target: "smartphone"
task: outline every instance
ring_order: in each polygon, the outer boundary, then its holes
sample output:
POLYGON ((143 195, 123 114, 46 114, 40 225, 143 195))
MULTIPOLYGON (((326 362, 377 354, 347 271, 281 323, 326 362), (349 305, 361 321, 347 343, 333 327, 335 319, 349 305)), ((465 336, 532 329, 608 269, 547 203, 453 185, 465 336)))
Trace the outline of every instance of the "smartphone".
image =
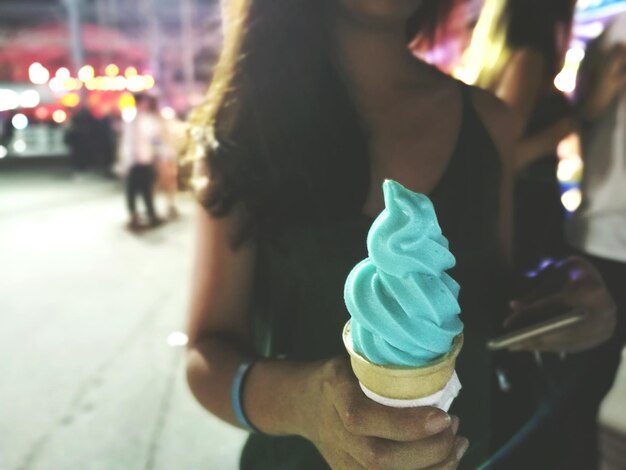
POLYGON ((507 348, 517 343, 539 336, 554 332, 563 328, 568 327, 581 321, 586 318, 584 309, 576 308, 545 321, 516 330, 496 338, 492 339, 487 342, 487 348, 492 351, 503 349, 507 348))

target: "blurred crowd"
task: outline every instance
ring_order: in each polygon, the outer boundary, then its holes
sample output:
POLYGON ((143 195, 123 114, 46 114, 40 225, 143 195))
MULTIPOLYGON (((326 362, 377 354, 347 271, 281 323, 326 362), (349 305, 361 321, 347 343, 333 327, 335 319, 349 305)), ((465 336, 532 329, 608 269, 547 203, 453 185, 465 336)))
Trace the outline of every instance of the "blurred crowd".
POLYGON ((86 172, 95 172, 110 178, 121 178, 125 181, 127 207, 129 216, 128 227, 132 230, 158 226, 167 219, 175 219, 178 215, 176 197, 179 187, 179 162, 186 139, 186 127, 183 121, 176 115, 163 116, 158 97, 147 93, 139 93, 134 95, 135 106, 131 115, 126 114, 123 119, 115 118, 109 114, 97 119, 86 107, 78 109, 72 116, 65 129, 64 141, 70 152, 70 163, 77 177, 86 172), (163 193, 167 202, 166 214, 157 214, 154 201, 155 190, 163 193), (143 205, 143 211, 139 211, 137 205, 138 197, 143 205))

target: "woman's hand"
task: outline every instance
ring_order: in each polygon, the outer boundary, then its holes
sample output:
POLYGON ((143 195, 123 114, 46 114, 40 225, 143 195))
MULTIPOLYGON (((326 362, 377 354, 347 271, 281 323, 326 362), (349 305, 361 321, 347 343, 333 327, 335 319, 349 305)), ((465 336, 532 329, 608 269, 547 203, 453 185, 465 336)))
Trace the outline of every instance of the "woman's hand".
POLYGON ((427 407, 399 409, 387 407, 376 403, 363 394, 346 358, 336 358, 322 365, 312 378, 307 399, 309 413, 304 424, 306 438, 313 442, 333 469, 456 469, 461 458, 468 446, 468 440, 456 436, 459 420, 436 408, 427 407))
POLYGON ((512 313, 506 320, 504 325, 506 329, 511 330, 541 322, 573 308, 579 309, 585 312, 585 319, 561 330, 518 343, 509 349, 516 351, 575 352, 592 348, 608 340, 613 333, 616 321, 616 306, 596 268, 584 258, 573 256, 546 266, 535 276, 535 286, 525 298, 511 302, 512 313))

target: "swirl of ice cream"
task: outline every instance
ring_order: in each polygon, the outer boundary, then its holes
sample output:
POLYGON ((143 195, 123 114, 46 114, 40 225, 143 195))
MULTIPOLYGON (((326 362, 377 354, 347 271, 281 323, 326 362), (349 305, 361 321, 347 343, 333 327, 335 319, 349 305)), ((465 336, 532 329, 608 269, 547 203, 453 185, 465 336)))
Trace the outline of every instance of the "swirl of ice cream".
POLYGON ((455 259, 448 249, 448 242, 441 232, 432 203, 427 196, 410 191, 395 181, 387 180, 383 185, 386 208, 373 223, 367 238, 369 257, 354 267, 347 279, 344 292, 346 305, 351 315, 351 333, 354 350, 375 364, 418 367, 436 359, 450 350, 453 339, 462 332, 463 325, 459 317, 460 309, 458 302, 459 285, 445 271, 455 266, 455 259))

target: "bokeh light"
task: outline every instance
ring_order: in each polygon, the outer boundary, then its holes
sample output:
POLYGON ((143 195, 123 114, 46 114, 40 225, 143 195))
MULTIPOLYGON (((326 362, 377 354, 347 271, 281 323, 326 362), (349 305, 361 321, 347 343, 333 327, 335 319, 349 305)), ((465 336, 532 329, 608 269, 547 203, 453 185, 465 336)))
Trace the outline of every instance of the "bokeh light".
POLYGON ((23 130, 27 128, 29 124, 29 120, 27 116, 21 113, 19 113, 12 117, 11 123, 16 130, 23 130))
POLYGON ((55 123, 60 124, 64 123, 67 119, 67 113, 63 110, 58 109, 60 110, 55 110, 52 115, 52 118, 55 123))
POLYGON ((17 139, 13 144, 13 148, 16 153, 23 153, 27 150, 27 145, 25 141, 21 139, 17 139))
POLYGON ((28 72, 30 81, 34 84, 40 84, 38 85, 46 84, 50 78, 50 73, 41 63, 35 62, 29 66, 28 72))
POLYGON ((149 90, 155 87, 156 83, 155 78, 151 75, 148 74, 143 76, 143 85, 145 90, 149 90))
POLYGON ((78 77, 81 81, 86 82, 91 79, 94 78, 95 74, 95 70, 93 66, 89 65, 85 65, 80 69, 78 73, 78 77))
POLYGON ((56 93, 59 93, 64 91, 64 84, 63 80, 57 77, 53 77, 49 82, 49 86, 50 90, 56 93))
POLYGON ((40 94, 36 90, 31 89, 23 91, 20 95, 19 100, 21 108, 35 108, 40 104, 41 98, 40 94))
POLYGON ((78 93, 69 93, 60 98, 60 102, 63 106, 71 108, 75 107, 79 105, 81 101, 81 99, 78 93))
POLYGON ((133 122, 135 119, 137 115, 137 109, 133 107, 131 108, 126 108, 122 110, 121 115, 123 121, 127 123, 133 122))
POLYGON ((563 193, 561 197, 561 201, 563 205, 568 212, 575 212, 579 207, 582 201, 582 191, 578 188, 572 188, 563 193))
POLYGON ((557 177, 559 181, 563 183, 578 182, 582 178, 583 164, 582 159, 574 157, 565 159, 559 161, 557 172, 557 177))
POLYGON ((110 64, 106 66, 105 71, 105 75, 109 76, 110 77, 114 77, 118 75, 120 71, 118 66, 114 64, 110 64))
POLYGON ((56 72, 55 77, 59 78, 61 80, 65 80, 70 78, 71 76, 69 69, 65 67, 60 67, 56 72))
POLYGON ((81 88, 82 88, 82 82, 74 78, 71 77, 66 79, 63 82, 63 88, 64 90, 69 92, 77 90, 81 88))
POLYGON ((20 98, 17 92, 13 90, 7 89, 0 89, 0 112, 5 111, 16 109, 19 105, 20 98))
POLYGON ((137 76, 138 75, 138 71, 137 68, 131 66, 131 67, 126 68, 125 73, 126 78, 132 78, 137 76))
POLYGON ((43 107, 40 107, 35 110, 35 117, 40 120, 44 120, 48 118, 50 116, 50 112, 47 108, 43 107))
POLYGON ((119 108, 122 110, 130 108, 135 108, 136 106, 136 102, 134 96, 130 93, 127 92, 122 94, 119 98, 118 103, 119 108))

